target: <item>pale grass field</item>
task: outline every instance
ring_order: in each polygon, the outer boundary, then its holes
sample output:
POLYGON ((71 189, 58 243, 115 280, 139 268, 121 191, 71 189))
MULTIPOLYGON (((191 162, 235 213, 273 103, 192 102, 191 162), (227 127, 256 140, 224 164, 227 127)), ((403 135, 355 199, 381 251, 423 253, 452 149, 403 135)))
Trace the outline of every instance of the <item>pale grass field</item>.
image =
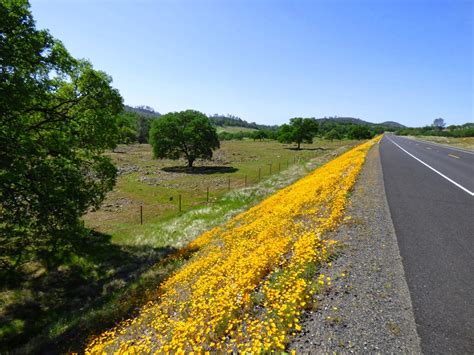
POLYGON ((447 145, 464 149, 473 150, 474 152, 474 137, 455 138, 449 137, 427 136, 416 136, 418 137, 413 137, 411 138, 420 139, 436 143, 447 145))

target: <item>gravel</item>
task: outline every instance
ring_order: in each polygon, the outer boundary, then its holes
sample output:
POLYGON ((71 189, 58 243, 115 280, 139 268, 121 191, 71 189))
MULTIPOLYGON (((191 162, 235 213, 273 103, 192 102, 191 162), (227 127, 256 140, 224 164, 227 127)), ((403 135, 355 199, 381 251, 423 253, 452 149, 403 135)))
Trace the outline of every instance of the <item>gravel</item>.
POLYGON ((315 311, 306 311, 302 323, 302 331, 295 336, 288 347, 289 351, 320 353, 336 352, 373 353, 421 353, 419 339, 416 328, 410 296, 405 278, 397 241, 385 196, 378 144, 370 151, 350 199, 346 215, 351 217, 330 237, 343 243, 342 253, 328 266, 320 271, 331 278, 332 283, 327 292, 315 296, 318 307, 315 311))

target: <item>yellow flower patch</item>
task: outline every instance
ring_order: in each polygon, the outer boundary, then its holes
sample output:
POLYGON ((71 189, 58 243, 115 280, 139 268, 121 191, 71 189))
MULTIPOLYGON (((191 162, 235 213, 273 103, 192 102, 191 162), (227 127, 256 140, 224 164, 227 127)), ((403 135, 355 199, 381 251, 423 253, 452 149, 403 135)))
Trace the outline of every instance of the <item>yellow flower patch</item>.
POLYGON ((311 303, 311 293, 331 281, 320 276, 315 278, 318 264, 327 260, 334 245, 333 241, 324 240, 323 235, 337 226, 342 220, 348 194, 354 184, 369 149, 380 138, 376 138, 351 150, 316 170, 304 178, 271 196, 256 206, 237 216, 223 226, 215 228, 203 234, 187 246, 184 250, 197 250, 191 259, 180 269, 166 280, 157 291, 156 301, 144 305, 138 316, 125 322, 93 339, 86 349, 86 353, 130 353, 165 352, 248 351, 283 350, 291 334, 301 330, 300 319, 302 312, 311 303))

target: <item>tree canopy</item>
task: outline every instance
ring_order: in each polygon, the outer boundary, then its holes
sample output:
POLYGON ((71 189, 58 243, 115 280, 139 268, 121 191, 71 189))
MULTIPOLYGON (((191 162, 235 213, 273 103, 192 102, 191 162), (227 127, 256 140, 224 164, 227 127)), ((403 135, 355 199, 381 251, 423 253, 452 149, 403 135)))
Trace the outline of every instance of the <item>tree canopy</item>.
POLYGON ((442 118, 435 118, 433 122, 433 127, 438 128, 436 129, 442 130, 445 126, 446 125, 444 119, 442 118))
POLYGON ((159 158, 163 158, 178 159, 184 157, 187 161, 188 167, 192 168, 195 160, 199 158, 206 159, 211 159, 214 150, 220 147, 218 136, 208 117, 199 111, 191 110, 169 113, 152 122, 149 141, 152 144, 154 157, 159 158))
POLYGON ((61 43, 50 35, 48 31, 36 29, 27 1, 17 0, 0 1, 0 230, 0 267, 12 270, 23 262, 33 258, 43 261, 47 267, 52 267, 71 250, 70 243, 82 230, 81 215, 90 208, 98 207, 106 194, 115 184, 116 170, 110 160, 101 154, 106 149, 113 148, 120 134, 116 117, 123 109, 121 96, 111 85, 111 78, 103 72, 95 70, 89 62, 73 58, 61 43))
POLYGON ((351 139, 358 139, 356 140, 368 139, 372 138, 373 135, 369 127, 364 125, 355 125, 350 128, 350 129, 348 133, 348 138, 351 139))
POLYGON ((335 139, 338 140, 342 139, 342 136, 340 132, 335 128, 333 128, 324 135, 324 138, 329 140, 332 141, 335 139))
POLYGON ((312 143, 313 138, 316 134, 318 130, 318 126, 314 119, 308 118, 302 118, 298 117, 291 119, 289 124, 283 124, 280 128, 278 135, 278 141, 286 143, 296 143, 299 150, 301 143, 312 143))

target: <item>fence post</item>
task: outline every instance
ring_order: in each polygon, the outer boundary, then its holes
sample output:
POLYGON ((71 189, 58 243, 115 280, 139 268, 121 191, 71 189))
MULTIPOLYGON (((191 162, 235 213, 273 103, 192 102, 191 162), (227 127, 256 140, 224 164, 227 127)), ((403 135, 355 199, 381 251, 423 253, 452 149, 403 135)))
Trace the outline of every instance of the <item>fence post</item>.
POLYGON ((140 223, 142 226, 143 222, 143 207, 144 206, 140 205, 140 223))
POLYGON ((182 198, 180 193, 179 195, 179 212, 183 211, 182 210, 182 198))

